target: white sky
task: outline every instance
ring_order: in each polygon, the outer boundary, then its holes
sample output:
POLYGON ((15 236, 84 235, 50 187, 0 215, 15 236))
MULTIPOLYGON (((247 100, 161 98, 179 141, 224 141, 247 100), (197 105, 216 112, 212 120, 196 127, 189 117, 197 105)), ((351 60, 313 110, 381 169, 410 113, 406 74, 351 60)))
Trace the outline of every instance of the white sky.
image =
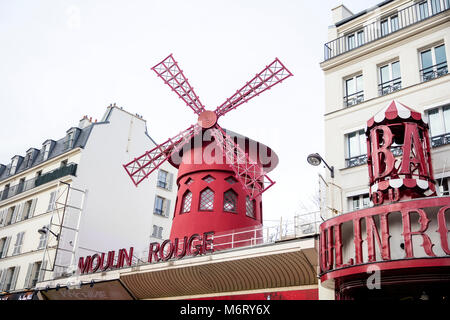
MULTIPOLYGON (((277 56, 294 76, 221 118, 219 125, 269 145, 280 157, 280 164, 269 176, 278 183, 264 194, 264 218, 278 220, 282 215, 284 220, 298 213, 302 203, 307 205, 317 186, 317 173, 321 170, 306 163, 307 155, 314 152, 323 153, 324 77, 319 65, 323 58, 323 46, 327 39, 327 30, 331 22, 331 9, 342 2, 334 0, 309 1, 299 0, 211 0, 131 1, 95 0, 86 1, 26 0, 0 0, 0 163, 8 164, 15 154, 23 155, 31 146, 40 149, 46 139, 59 139, 85 115, 100 120, 108 105, 112 102, 132 113, 138 113, 146 119, 149 134, 159 143, 195 123, 197 116, 149 69, 172 52, 206 109, 214 109, 277 56)), ((382 0, 344 0, 344 5, 355 13, 378 4, 382 0)))

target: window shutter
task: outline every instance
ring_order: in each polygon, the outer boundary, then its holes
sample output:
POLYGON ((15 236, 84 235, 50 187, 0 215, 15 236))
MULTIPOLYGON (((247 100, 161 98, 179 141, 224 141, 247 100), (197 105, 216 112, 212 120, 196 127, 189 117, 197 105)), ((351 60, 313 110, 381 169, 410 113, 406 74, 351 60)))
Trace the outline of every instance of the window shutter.
POLYGON ((11 291, 15 290, 18 277, 20 269, 20 266, 16 266, 14 270, 14 271, 11 284, 9 292, 10 291, 11 291))
POLYGON ((5 269, 1 271, 0 284, 0 291, 3 291, 3 289, 5 285, 6 277, 7 273, 7 269, 5 269))
POLYGON ((41 265, 41 268, 39 272, 38 281, 36 282, 42 282, 44 280, 45 276, 45 271, 47 264, 47 260, 44 260, 41 265))
POLYGON ((17 216, 19 207, 17 204, 14 208, 13 215, 12 214, 11 224, 15 223, 17 216))
POLYGON ((17 215, 16 218, 15 222, 20 222, 22 220, 24 208, 25 207, 25 203, 22 203, 18 205, 17 215))
POLYGON ((157 196, 155 196, 154 201, 154 208, 153 213, 156 213, 157 201, 158 197, 157 199, 157 196))
POLYGON ((7 236, 6 243, 5 241, 3 252, 1 257, 0 258, 3 258, 7 256, 7 254, 9 247, 11 239, 11 236, 9 236, 8 238, 7 236))
POLYGON ((4 210, 0 211, 0 227, 3 227, 5 225, 6 219, 7 209, 2 209, 4 210))
POLYGON ((28 218, 30 218, 34 216, 34 212, 36 207, 37 199, 36 197, 35 199, 33 199, 31 204, 29 213, 28 218))
POLYGON ((164 215, 167 217, 171 216, 170 215, 170 208, 171 200, 169 199, 165 199, 164 204, 165 206, 164 211, 164 215))
POLYGON ((170 191, 172 191, 173 181, 173 175, 174 177, 173 173, 169 173, 168 176, 168 182, 167 189, 170 191))
POLYGON ((49 202, 47 211, 52 211, 54 209, 55 205, 55 203, 56 191, 52 191, 54 192, 51 192, 50 196, 50 200, 49 202))
POLYGON ((27 289, 29 289, 31 287, 31 283, 30 282, 33 269, 35 263, 30 263, 28 267, 28 268, 24 284, 24 288, 27 289))

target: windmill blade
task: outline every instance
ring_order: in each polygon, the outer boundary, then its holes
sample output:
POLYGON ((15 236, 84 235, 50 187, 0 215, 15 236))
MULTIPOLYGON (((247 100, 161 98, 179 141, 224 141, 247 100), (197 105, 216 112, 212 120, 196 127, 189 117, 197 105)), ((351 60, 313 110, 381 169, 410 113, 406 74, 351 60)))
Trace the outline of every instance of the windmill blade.
POLYGON ((173 137, 137 158, 123 166, 130 177, 136 186, 146 178, 173 154, 181 149, 183 145, 190 141, 190 139, 201 131, 201 128, 197 123, 173 137))
POLYGON ((217 117, 223 116, 223 115, 260 94, 293 75, 281 62, 277 57, 271 64, 267 66, 244 86, 215 110, 217 117))
POLYGON ((171 54, 151 69, 162 79, 196 114, 200 114, 205 109, 201 102, 181 70, 171 54))
POLYGON ((235 173, 236 177, 242 184, 246 192, 252 200, 264 192, 276 183, 269 178, 262 167, 255 162, 251 161, 246 152, 237 144, 233 140, 220 126, 216 124, 211 133, 214 137, 216 142, 221 149, 226 158, 227 162, 235 173))

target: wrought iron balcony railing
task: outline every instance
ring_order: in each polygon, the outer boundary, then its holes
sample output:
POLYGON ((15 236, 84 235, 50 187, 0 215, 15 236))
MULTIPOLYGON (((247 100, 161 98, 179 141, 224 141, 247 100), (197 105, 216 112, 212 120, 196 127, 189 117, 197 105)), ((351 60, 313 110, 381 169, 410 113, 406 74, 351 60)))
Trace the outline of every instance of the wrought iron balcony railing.
POLYGON ((450 144, 450 133, 446 133, 444 134, 432 137, 431 138, 431 145, 434 149, 434 147, 438 147, 443 145, 450 144))
POLYGON ((359 92, 346 96, 344 96, 344 106, 346 107, 350 107, 358 104, 364 102, 364 95, 363 91, 359 91, 359 92))
POLYGON ((426 82, 445 75, 448 73, 448 69, 447 62, 444 62, 427 68, 421 69, 420 72, 422 82, 426 82))
MULTIPOLYGON (((367 154, 365 154, 345 159, 346 161, 346 168, 349 168, 357 166, 366 164, 367 162, 367 154)), ((392 146, 390 150, 394 156, 401 156, 402 154, 402 146, 392 146)))
POLYGON ((71 175, 75 176, 77 167, 77 164, 73 163, 64 166, 44 174, 38 177, 27 180, 22 181, 15 185, 5 189, 0 192, 0 201, 5 200, 19 194, 39 186, 43 184, 57 179, 63 177, 67 175, 71 175))
POLYGON ((386 95, 401 89, 401 78, 399 78, 380 84, 379 87, 379 95, 381 96, 386 95))
POLYGON ((396 23, 391 23, 390 27, 385 24, 386 19, 384 18, 362 27, 351 34, 347 34, 329 42, 324 45, 324 61, 328 60, 385 37, 391 34, 410 26, 433 17, 441 13, 450 9, 450 1, 445 0, 442 3, 438 1, 427 0, 427 1, 418 2, 391 15, 392 18, 396 17, 396 23))

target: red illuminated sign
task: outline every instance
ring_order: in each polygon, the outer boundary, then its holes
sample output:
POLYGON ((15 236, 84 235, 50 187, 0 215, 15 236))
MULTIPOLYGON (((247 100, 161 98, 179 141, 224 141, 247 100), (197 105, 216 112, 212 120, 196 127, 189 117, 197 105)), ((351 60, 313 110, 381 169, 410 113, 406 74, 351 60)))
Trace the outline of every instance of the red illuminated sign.
MULTIPOLYGON (((320 227, 320 268, 322 274, 343 268, 351 267, 368 263, 407 259, 416 259, 421 257, 417 256, 414 251, 413 238, 417 238, 427 257, 437 257, 436 252, 441 252, 440 257, 450 256, 450 252, 447 222, 450 212, 450 197, 431 199, 421 199, 395 204, 370 208, 342 215, 322 223, 320 227), (391 239, 394 234, 389 229, 394 226, 398 229, 395 233, 400 235, 402 244, 403 255, 393 257, 391 239), (436 222, 438 230, 428 230, 433 218, 436 222), (351 252, 355 254, 344 262, 344 252, 351 252), (353 228, 353 234, 341 233, 345 225, 347 231, 353 228), (438 237, 433 236, 432 232, 438 232, 438 237), (411 223, 414 215, 414 224, 411 223), (395 219, 394 215, 401 219, 395 219), (364 222, 365 228, 361 228, 364 222), (380 258, 377 260, 377 252, 380 258)), ((410 260, 409 267, 415 266, 415 261, 410 260)))
MULTIPOLYGON (((187 255, 195 256, 213 252, 213 242, 212 237, 215 233, 212 231, 206 232, 201 236, 198 234, 194 234, 189 237, 185 236, 183 240, 176 238, 173 240, 166 240, 162 243, 154 242, 150 244, 149 248, 148 263, 163 261, 167 261, 171 259, 180 259, 187 255)), ((83 257, 79 257, 78 269, 81 274, 92 273, 114 269, 122 268, 126 263, 127 267, 132 265, 134 247, 130 247, 130 250, 122 249, 118 250, 117 255, 115 250, 106 253, 97 253, 91 256, 83 257)))

